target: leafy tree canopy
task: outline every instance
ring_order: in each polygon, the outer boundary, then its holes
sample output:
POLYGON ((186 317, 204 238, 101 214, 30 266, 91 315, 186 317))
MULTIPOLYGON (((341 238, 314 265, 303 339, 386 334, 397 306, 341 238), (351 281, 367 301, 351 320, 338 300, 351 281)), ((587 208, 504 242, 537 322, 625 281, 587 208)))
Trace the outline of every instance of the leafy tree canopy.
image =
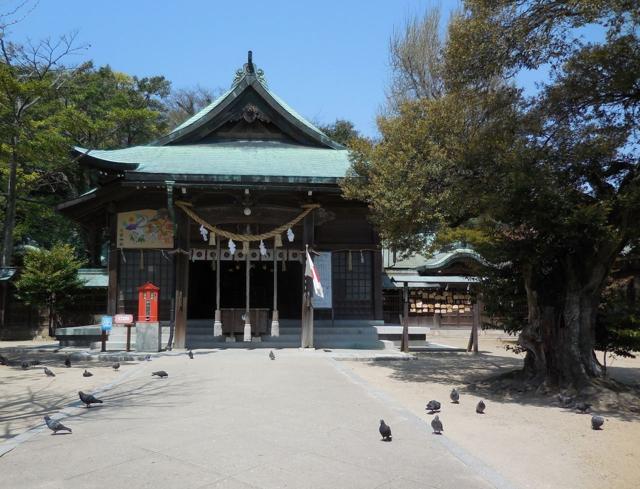
MULTIPOLYGON (((527 350, 527 374, 554 382, 581 384, 601 373, 593 354, 596 310, 611 266, 624 247, 640 233, 635 216, 640 215, 640 171, 638 159, 640 44, 638 37, 638 2, 600 1, 587 2, 467 0, 459 14, 451 20, 444 58, 444 87, 442 96, 407 101, 393 116, 379 118, 380 142, 360 140, 352 144, 352 173, 343 186, 347 196, 368 201, 383 238, 400 249, 422 250, 434 241, 425 238, 450 233, 467 236, 491 262, 509 265, 492 284, 512 282, 526 297, 526 313, 519 344, 527 350), (551 69, 537 96, 527 98, 513 83, 513 78, 521 69, 536 69, 545 65, 551 69), (604 30, 603 42, 583 43, 575 33, 588 24, 604 30)), ((514 300, 512 316, 523 318, 514 300)))

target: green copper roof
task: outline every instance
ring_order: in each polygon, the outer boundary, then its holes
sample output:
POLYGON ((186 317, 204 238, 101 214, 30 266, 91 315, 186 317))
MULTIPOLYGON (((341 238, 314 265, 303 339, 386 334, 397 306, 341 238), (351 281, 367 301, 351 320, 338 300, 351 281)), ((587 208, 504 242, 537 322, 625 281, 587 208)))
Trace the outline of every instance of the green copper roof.
POLYGON ((73 148, 84 163, 107 172, 118 172, 127 180, 155 179, 170 175, 182 180, 230 181, 247 180, 265 182, 307 182, 335 184, 337 179, 345 177, 350 165, 348 152, 344 147, 333 141, 279 98, 268 90, 261 71, 256 69, 250 52, 243 69, 239 70, 231 88, 206 107, 169 133, 149 145, 113 150, 89 150, 79 147, 73 148))
MULTIPOLYGON (((126 173, 147 173, 197 175, 215 175, 328 178, 333 179, 344 178, 350 165, 348 151, 308 147, 277 142, 253 141, 235 141, 227 143, 192 145, 160 146, 138 146, 116 150, 91 150, 85 155, 108 163, 132 165, 126 173)), ((84 148, 74 148, 79 152, 86 152, 84 148)))

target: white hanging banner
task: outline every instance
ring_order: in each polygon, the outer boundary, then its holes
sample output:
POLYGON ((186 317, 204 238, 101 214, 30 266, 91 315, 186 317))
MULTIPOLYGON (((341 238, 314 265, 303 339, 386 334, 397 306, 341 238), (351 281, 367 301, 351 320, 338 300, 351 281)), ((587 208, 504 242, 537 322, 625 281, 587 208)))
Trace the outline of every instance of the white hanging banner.
POLYGON ((313 307, 319 309, 328 309, 332 308, 332 252, 320 252, 319 255, 313 255, 313 262, 319 276, 321 285, 324 293, 324 298, 314 295, 312 298, 313 307))

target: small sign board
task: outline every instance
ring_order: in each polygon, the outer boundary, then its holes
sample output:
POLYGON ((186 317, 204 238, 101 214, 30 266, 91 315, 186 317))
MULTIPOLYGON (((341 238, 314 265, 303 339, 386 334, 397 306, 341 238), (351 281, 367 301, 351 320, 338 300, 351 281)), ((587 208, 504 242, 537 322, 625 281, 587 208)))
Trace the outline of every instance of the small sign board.
POLYGON ((114 316, 114 322, 116 325, 127 324, 132 324, 133 322, 133 315, 129 314, 118 314, 114 316))
POLYGON ((102 316, 101 321, 101 330, 104 332, 110 332, 112 328, 112 316, 102 316))

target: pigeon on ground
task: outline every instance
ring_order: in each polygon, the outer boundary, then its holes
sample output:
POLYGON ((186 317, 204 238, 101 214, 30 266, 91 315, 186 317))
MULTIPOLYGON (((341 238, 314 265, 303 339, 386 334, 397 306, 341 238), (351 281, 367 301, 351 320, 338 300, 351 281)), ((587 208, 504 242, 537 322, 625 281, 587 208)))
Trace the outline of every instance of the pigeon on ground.
POLYGON ((480 400, 477 405, 476 408, 476 413, 480 414, 484 414, 484 409, 485 411, 486 406, 483 400, 480 400))
POLYGON ((271 350, 269 354, 269 358, 272 360, 275 360, 275 356, 272 350, 271 350))
POLYGON ((151 375, 153 376, 157 376, 161 378, 165 378, 168 377, 168 373, 166 371, 162 370, 151 373, 153 374, 151 375))
POLYGON ((440 434, 443 430, 443 426, 441 421, 440 420, 438 415, 436 415, 431 422, 431 426, 434 434, 440 434))
POLYGON ((559 403, 562 407, 567 407, 571 405, 574 399, 570 396, 561 394, 557 394, 557 399, 559 403))
POLYGON ((8 361, 4 356, 0 355, 0 365, 7 366, 9 362, 8 361))
POLYGON ((71 361, 69 357, 67 356, 64 363, 67 368, 71 367, 71 361))
POLYGON ((102 404, 103 402, 104 401, 98 399, 94 396, 90 394, 86 394, 81 391, 78 392, 80 400, 89 408, 91 404, 98 403, 102 404))
POLYGON ((93 374, 87 370, 85 369, 83 373, 83 377, 89 377, 93 376, 93 374))
POLYGON ((194 357, 193 352, 190 350, 189 349, 188 355, 190 359, 193 359, 194 357))
POLYGON ((453 388, 450 394, 450 398, 452 402, 458 404, 459 402, 459 395, 458 391, 454 388, 453 388))
POLYGON ((379 432, 380 432, 383 441, 392 441, 392 437, 391 430, 389 426, 385 424, 384 420, 381 419, 380 422, 379 432))
POLYGON ((49 377, 54 377, 56 376, 54 372, 53 372, 49 369, 46 367, 44 367, 44 373, 49 377))
POLYGON ((584 402, 578 402, 580 403, 576 403, 575 408, 580 412, 583 414, 587 413, 591 407, 591 404, 584 402))
POLYGON ((427 404, 425 409, 430 412, 428 413, 430 414, 434 414, 435 412, 439 412, 441 408, 441 403, 435 400, 430 400, 427 404))
POLYGON ((145 361, 151 361, 151 357, 150 355, 146 355, 144 358, 145 361))
POLYGON ((64 425, 58 421, 52 419, 47 415, 48 416, 44 416, 44 419, 46 424, 49 429, 53 431, 53 434, 57 434, 58 431, 67 431, 72 434, 72 430, 64 425))
POLYGON ((602 416, 597 416, 593 415, 591 419, 591 423, 593 431, 594 430, 601 430, 605 420, 602 416))
POLYGON ((115 370, 113 371, 117 371, 120 367, 120 364, 121 363, 117 362, 113 364, 112 367, 115 370))

